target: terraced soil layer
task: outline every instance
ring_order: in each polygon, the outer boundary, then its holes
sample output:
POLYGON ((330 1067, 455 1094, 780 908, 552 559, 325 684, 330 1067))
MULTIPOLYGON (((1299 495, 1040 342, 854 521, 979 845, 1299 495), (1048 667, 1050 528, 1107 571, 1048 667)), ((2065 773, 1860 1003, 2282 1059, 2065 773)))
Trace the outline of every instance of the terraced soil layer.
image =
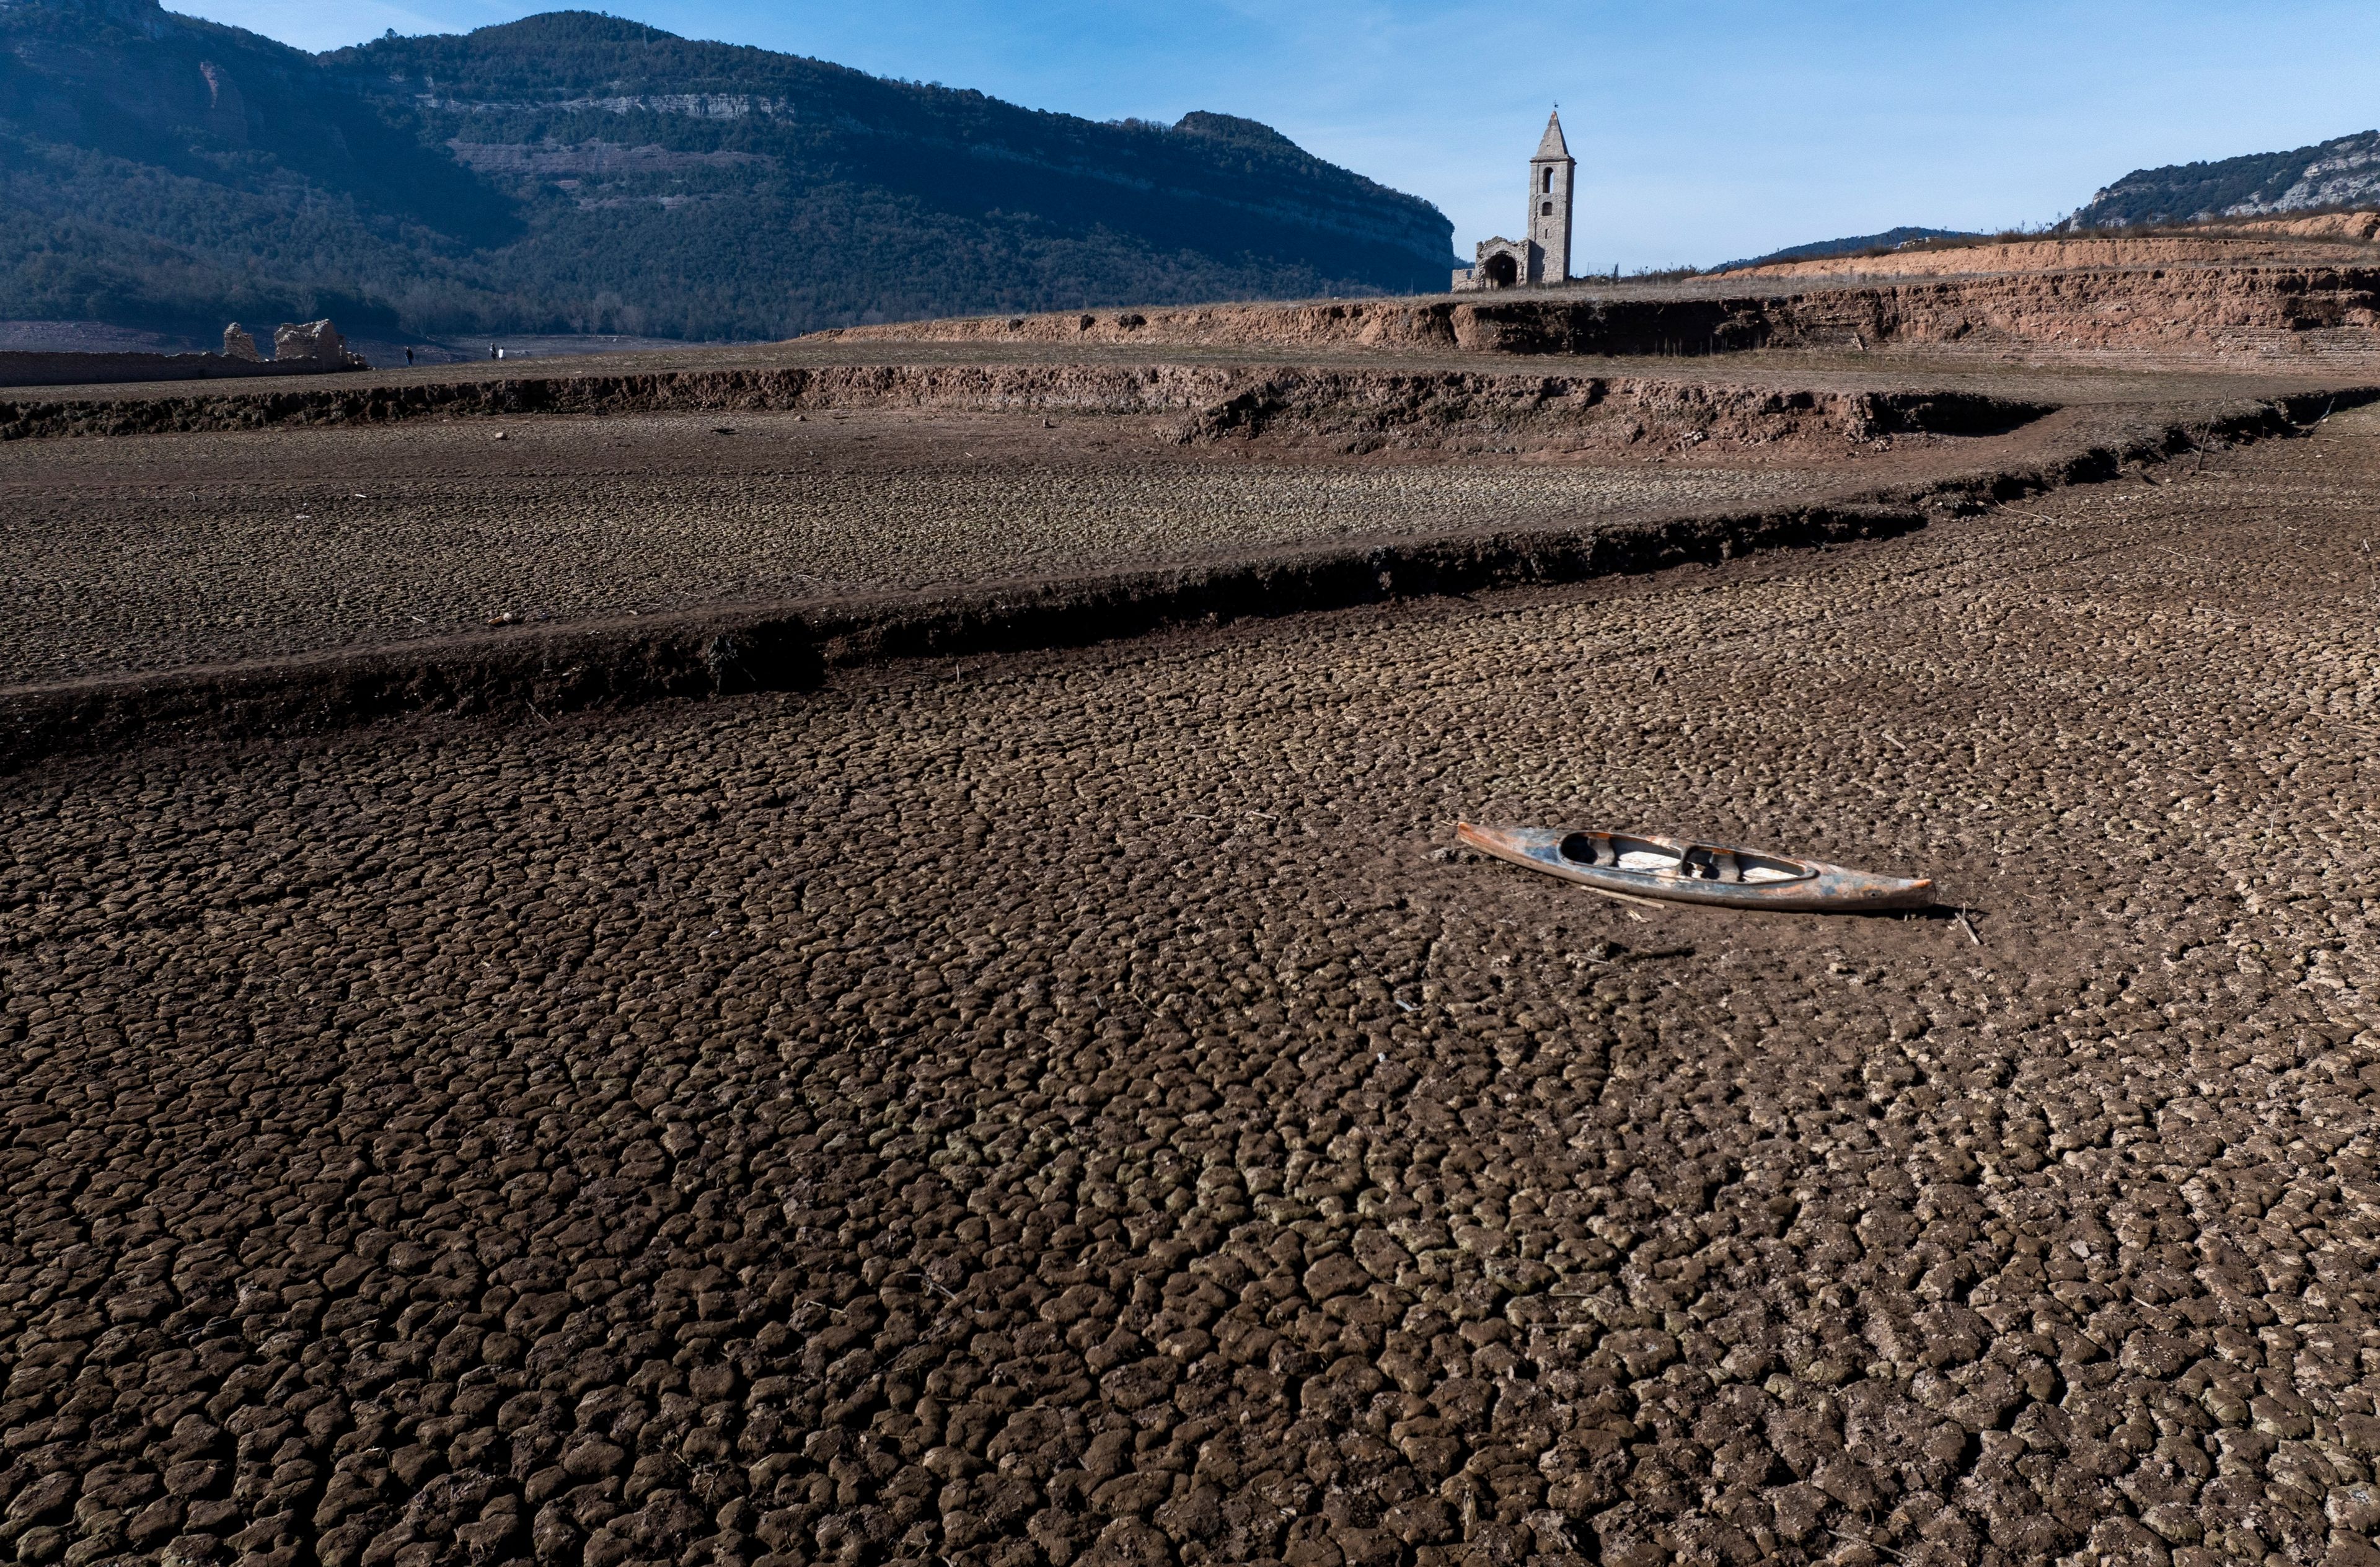
POLYGON ((2070 410, 1984 389, 1896 390, 1345 368, 990 364, 972 367, 853 366, 334 389, 324 395, 481 398, 480 408, 567 406, 603 419, 334 421, 320 428, 18 444, 0 449, 0 573, 16 585, 23 612, 0 630, 0 763, 124 744, 151 732, 277 735, 423 709, 552 713, 673 695, 811 685, 828 667, 885 658, 1077 644, 1165 625, 1650 569, 1673 561, 1901 532, 1937 517, 2227 440, 2280 434, 2362 391, 2159 403, 2141 388, 2070 410), (734 402, 735 423, 684 408, 734 402))
POLYGON ((2380 1457, 2374 765, 2380 419, 2358 412, 2316 432, 1852 550, 1174 635, 1079 652, 849 672, 809 697, 760 696, 540 724, 456 723, 261 747, 191 746, 36 770, 0 793, 0 1323, 5 1539, 20 1561, 1198 1563, 1746 1562, 2366 1561, 2380 1457), (1453 817, 1666 826, 1937 876, 1964 918, 1826 919, 1624 908, 1451 849, 1453 817))
POLYGON ((2096 232, 1991 244, 1953 244, 1869 255, 1813 258, 1742 268, 1724 275, 1744 279, 1861 275, 1898 277, 2051 272, 2290 265, 2372 266, 2380 262, 2380 213, 2335 213, 2313 218, 2250 223, 2148 237, 2096 232))
POLYGON ((1817 434, 1965 433, 2012 429, 2047 411, 2039 404, 1958 391, 1819 390, 1720 384, 1695 378, 1215 364, 1159 361, 1145 363, 860 363, 626 373, 588 370, 525 377, 416 380, 358 378, 329 388, 179 395, 87 394, 0 403, 0 440, 202 431, 488 416, 914 409, 1177 416, 1166 433, 1184 443, 1252 432, 1267 422, 1293 422, 1304 431, 1398 437, 1408 445, 1495 439, 1572 445, 1585 438, 1629 445, 1663 426, 1730 425, 1731 433, 1788 441, 1817 434))
POLYGON ((1887 283, 1797 279, 1798 287, 1730 275, 1675 290, 1587 286, 1500 299, 1426 298, 1062 313, 842 328, 817 336, 832 341, 1052 342, 1271 346, 1311 350, 1341 345, 1536 355, 1713 355, 1771 348, 1960 347, 1972 350, 2138 351, 2179 355, 2367 361, 2380 353, 2380 272, 2368 265, 2255 265, 2075 270, 1887 283))

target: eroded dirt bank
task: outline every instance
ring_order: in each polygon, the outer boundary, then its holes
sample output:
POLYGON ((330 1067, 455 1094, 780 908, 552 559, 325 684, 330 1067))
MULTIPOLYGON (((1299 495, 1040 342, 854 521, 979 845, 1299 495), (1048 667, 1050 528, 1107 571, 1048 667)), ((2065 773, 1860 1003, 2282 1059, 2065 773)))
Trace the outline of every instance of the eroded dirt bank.
POLYGON ((2380 249, 2371 243, 2380 229, 2380 213, 2355 213, 2205 228, 2197 232, 2147 236, 2092 233, 1991 244, 1943 246, 1866 256, 1816 258, 1740 269, 1725 275, 1744 278, 1802 278, 1849 275, 1909 276, 2058 272, 2090 269, 2325 265, 2371 268, 2380 264, 2380 249))
POLYGON ((1477 352, 1628 356, 1721 354, 1763 348, 1926 347, 2153 350, 2187 356, 2365 358, 2380 353, 2380 271, 2368 266, 2275 265, 2083 270, 1784 291, 1723 278, 1671 298, 1560 291, 1503 299, 1398 299, 1073 312, 846 328, 819 336, 836 340, 1115 343, 1453 348, 1477 352))
POLYGON ((568 371, 522 377, 164 396, 112 397, 102 395, 0 402, 0 440, 220 431, 503 415, 920 409, 1179 416, 1172 433, 1185 443, 1229 436, 1268 422, 1310 432, 1395 436, 1409 443, 1556 442, 1599 441, 1619 446, 1715 426, 1735 437, 1788 440, 1821 435, 1937 431, 1949 434, 2012 427, 2046 411, 2040 405, 1978 393, 1914 389, 1811 390, 1677 378, 1161 363, 873 364, 626 373, 568 371))
POLYGON ((2317 432, 1849 552, 1202 632, 1084 652, 845 674, 824 691, 571 721, 175 750, 37 771, 0 792, 0 1317, 6 1537, 20 1561, 998 1563, 1877 1562, 2363 1562, 2375 1527, 2374 1145, 2375 579, 2363 536, 2380 507, 2380 430, 2362 412, 2317 432), (1645 914, 1442 854, 1456 813, 1662 824, 1935 874, 1973 923, 1645 914))

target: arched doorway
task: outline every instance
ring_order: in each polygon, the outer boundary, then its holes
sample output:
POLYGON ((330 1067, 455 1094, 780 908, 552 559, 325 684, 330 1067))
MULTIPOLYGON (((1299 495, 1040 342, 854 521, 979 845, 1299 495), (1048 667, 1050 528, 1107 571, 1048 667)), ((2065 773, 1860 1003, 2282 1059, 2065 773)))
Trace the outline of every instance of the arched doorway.
POLYGON ((1488 258, 1484 266, 1486 280, 1488 285, 1496 287, 1512 287, 1518 281, 1518 266, 1515 258, 1509 253, 1500 252, 1488 258))

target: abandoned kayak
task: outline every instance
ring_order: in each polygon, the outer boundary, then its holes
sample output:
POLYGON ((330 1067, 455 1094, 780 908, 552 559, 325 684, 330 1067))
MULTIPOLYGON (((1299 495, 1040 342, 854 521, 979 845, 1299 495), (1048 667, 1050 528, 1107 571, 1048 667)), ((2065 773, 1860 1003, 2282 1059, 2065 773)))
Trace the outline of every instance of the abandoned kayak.
POLYGON ((1885 877, 1812 860, 1737 847, 1706 844, 1657 836, 1609 832, 1516 827, 1491 830, 1459 821, 1456 832, 1463 843, 1488 855, 1589 887, 1633 896, 1738 907, 1802 912, 1848 912, 1923 907, 1933 902, 1931 880, 1885 877))

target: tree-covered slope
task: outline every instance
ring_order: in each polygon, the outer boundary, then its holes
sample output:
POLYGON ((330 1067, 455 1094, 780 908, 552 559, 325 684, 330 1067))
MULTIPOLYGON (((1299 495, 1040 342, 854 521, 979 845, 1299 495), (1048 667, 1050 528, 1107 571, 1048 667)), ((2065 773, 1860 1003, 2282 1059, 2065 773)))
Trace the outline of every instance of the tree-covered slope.
POLYGON ((1723 263, 1707 271, 1720 273, 1769 264, 1846 256, 1893 249, 1914 242, 1976 237, 1968 233, 1919 226, 1900 226, 1878 234, 1808 243, 1780 249, 1754 258, 1723 263))
POLYGON ((555 13, 462 36, 395 38, 315 58, 238 30, 172 16, 145 0, 0 0, 0 188, 18 221, 0 236, 0 314, 185 323, 329 310, 358 322, 422 330, 577 329, 699 336, 784 334, 840 322, 942 313, 1436 288, 1451 261, 1451 225, 1432 207, 1314 158, 1261 125, 1197 114, 1172 127, 1102 124, 1018 108, 974 92, 882 80, 819 61, 686 39, 591 13, 555 13))
POLYGON ((0 6, 0 196, 11 221, 0 226, 0 311, 16 317, 76 316, 147 324, 339 307, 347 316, 392 319, 395 300, 409 284, 480 247, 504 245, 523 231, 513 204, 423 137, 415 117, 338 88, 312 57, 242 30, 165 15, 151 0, 25 3, 0 6))
POLYGON ((2106 227, 2302 211, 2380 200, 2380 131, 2370 131, 2293 151, 2135 171, 2100 191, 2069 221, 2073 227, 2106 227))

